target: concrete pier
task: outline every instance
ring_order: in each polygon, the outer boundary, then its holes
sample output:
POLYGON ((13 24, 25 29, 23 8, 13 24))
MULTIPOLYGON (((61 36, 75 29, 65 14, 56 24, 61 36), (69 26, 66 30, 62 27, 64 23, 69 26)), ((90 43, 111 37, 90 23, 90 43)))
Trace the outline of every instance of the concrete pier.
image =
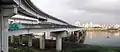
POLYGON ((17 12, 17 6, 16 8, 14 4, 14 6, 12 5, 0 5, 1 6, 0 11, 1 11, 0 14, 0 52, 8 52, 8 24, 9 26, 8 22, 8 18, 9 18, 16 14, 17 12))
POLYGON ((10 43, 14 43, 14 36, 12 34, 10 37, 10 43))
POLYGON ((65 31, 60 31, 56 32, 51 32, 51 34, 56 35, 56 51, 58 52, 62 51, 62 37, 66 37, 67 36, 67 32, 65 31))
POLYGON ((28 36, 28 46, 31 47, 32 45, 32 36, 28 36))
POLYGON ((62 49, 62 39, 61 35, 57 35, 56 38, 56 49, 57 51, 61 51, 62 49))
POLYGON ((79 34, 79 39, 78 37, 77 43, 80 43, 80 41, 84 41, 85 35, 86 37, 86 32, 84 31, 80 31, 78 32, 79 34))
POLYGON ((8 52, 8 17, 0 17, 0 28, 1 26, 0 33, 0 49, 1 47, 0 51, 7 52, 8 52))
POLYGON ((45 33, 42 35, 40 35, 39 44, 40 42, 39 46, 40 44, 40 49, 45 49, 45 33))

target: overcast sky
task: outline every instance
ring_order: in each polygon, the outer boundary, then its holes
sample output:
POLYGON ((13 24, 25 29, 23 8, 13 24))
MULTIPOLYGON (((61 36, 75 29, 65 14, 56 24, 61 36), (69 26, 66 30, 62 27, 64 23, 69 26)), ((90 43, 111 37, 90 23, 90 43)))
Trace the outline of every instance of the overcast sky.
POLYGON ((66 21, 73 24, 74 23, 76 22, 74 21, 80 21, 82 23, 91 22, 101 24, 113 24, 115 23, 120 24, 120 14, 119 16, 120 12, 120 0, 32 0, 33 3, 40 9, 46 13, 56 17, 58 18, 66 21))

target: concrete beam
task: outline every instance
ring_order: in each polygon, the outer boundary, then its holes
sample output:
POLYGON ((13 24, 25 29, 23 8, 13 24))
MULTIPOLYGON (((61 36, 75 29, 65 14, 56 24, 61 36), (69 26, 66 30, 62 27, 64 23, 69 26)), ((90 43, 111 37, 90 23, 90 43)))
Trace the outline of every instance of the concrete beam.
POLYGON ((64 28, 49 28, 43 29, 39 28, 41 29, 37 28, 33 29, 35 28, 28 29, 30 28, 26 29, 20 29, 23 30, 29 30, 30 33, 35 33, 44 32, 48 32, 61 31, 66 31, 70 32, 78 30, 81 30, 81 28, 76 29, 78 28, 70 28, 72 29, 68 28, 70 29, 64 28))
POLYGON ((2 9, 2 16, 6 16, 9 17, 7 16, 11 17, 17 14, 17 7, 14 5, 4 5, 0 6, 2 7, 1 11, 2 9))
POLYGON ((39 29, 22 29, 15 31, 9 31, 9 36, 14 35, 27 34, 35 33, 44 32, 49 32, 62 31, 72 32, 78 30, 83 30, 80 28, 76 29, 78 28, 73 28, 69 29, 67 28, 68 29, 64 28, 51 28, 41 29, 37 28, 39 29))
POLYGON ((15 20, 21 20, 26 21, 37 22, 37 20, 28 19, 22 18, 12 17, 14 18, 10 18, 10 19, 15 20))

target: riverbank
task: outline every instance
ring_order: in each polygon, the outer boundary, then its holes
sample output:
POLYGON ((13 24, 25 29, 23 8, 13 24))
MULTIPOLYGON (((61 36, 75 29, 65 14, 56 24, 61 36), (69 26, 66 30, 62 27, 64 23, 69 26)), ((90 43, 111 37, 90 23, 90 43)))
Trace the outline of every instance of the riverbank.
MULTIPOLYGON (((96 46, 90 45, 79 43, 80 44, 76 43, 70 42, 67 42, 63 43, 63 50, 60 52, 120 52, 120 48, 110 47, 106 47, 96 46)), ((38 52, 56 52, 56 49, 54 48, 49 49, 41 50, 37 49, 38 52)))
POLYGON ((88 32, 109 32, 113 33, 120 32, 120 30, 85 30, 88 32))
MULTIPOLYGON (((120 48, 115 48, 115 47, 101 47, 101 46, 93 46, 93 45, 82 44, 82 43, 65 42, 63 43, 63 50, 61 52, 120 52, 120 48)), ((46 48, 45 50, 40 50, 39 48, 30 47, 28 51, 28 47, 17 47, 13 49, 18 50, 18 52, 21 50, 21 52, 25 52, 26 51, 28 52, 29 51, 29 52, 56 52, 55 46, 54 48, 46 48)), ((10 52, 14 52, 14 51, 10 51, 10 52)), ((16 51, 15 52, 16 52, 16 51)))
POLYGON ((63 52, 120 52, 120 48, 116 47, 108 47, 96 46, 84 44, 71 44, 73 46, 70 46, 70 43, 66 48, 63 49, 63 52), (69 46, 71 47, 68 47, 69 46))
POLYGON ((86 31, 113 31, 117 32, 115 31, 120 32, 120 30, 118 29, 108 29, 96 28, 85 28, 86 31))

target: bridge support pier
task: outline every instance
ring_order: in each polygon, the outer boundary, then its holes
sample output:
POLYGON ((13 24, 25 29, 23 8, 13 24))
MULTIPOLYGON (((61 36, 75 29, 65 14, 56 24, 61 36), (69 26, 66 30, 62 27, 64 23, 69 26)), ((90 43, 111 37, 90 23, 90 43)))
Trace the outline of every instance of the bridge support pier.
POLYGON ((32 36, 28 36, 28 46, 31 47, 32 47, 32 36))
POLYGON ((66 37, 67 36, 67 32, 65 31, 58 31, 56 32, 51 32, 52 35, 56 35, 56 51, 60 52, 61 50, 62 52, 62 37, 66 37))
POLYGON ((76 32, 77 36, 77 40, 78 40, 80 36, 79 31, 76 32))
POLYGON ((81 35, 84 35, 80 33, 82 32, 78 31, 76 32, 77 36, 77 41, 75 42, 79 43, 81 39, 81 35))
POLYGON ((2 17, 4 16, 0 17, 0 51, 3 52, 8 52, 8 17, 2 17))
POLYGON ((8 52, 8 24, 9 26, 8 22, 8 18, 9 18, 16 14, 17 12, 17 7, 14 5, 0 5, 1 6, 0 11, 0 52, 8 52))
POLYGON ((40 40, 39 38, 40 45, 40 49, 45 49, 45 32, 44 35, 40 35, 40 40))
POLYGON ((10 43, 14 43, 14 36, 12 34, 10 37, 10 43))
POLYGON ((61 35, 57 35, 56 38, 56 49, 57 51, 61 51, 62 49, 62 39, 61 35))

